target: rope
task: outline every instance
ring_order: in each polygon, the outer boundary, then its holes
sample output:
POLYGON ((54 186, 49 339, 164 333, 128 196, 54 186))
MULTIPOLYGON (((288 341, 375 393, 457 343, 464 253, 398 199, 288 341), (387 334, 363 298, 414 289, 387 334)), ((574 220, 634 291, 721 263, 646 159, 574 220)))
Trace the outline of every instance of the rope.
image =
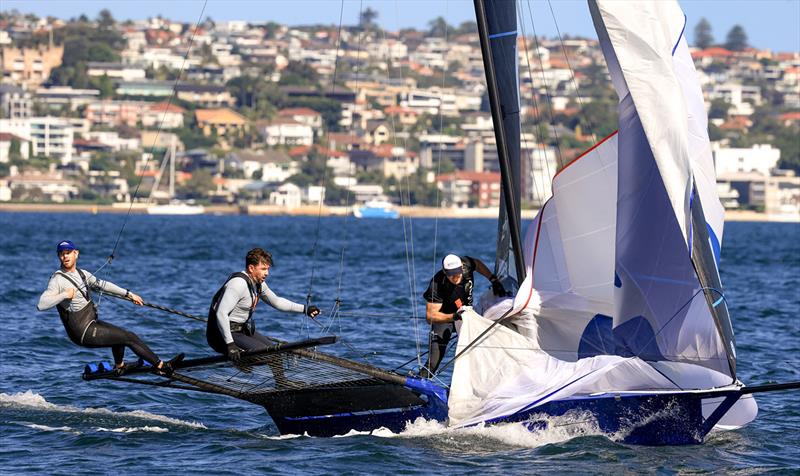
POLYGON ((150 156, 145 163, 141 173, 121 227, 115 240, 112 250, 105 263, 98 268, 94 274, 96 275, 105 267, 112 262, 130 216, 134 202, 137 196, 144 177, 144 171, 154 154, 155 146, 161 131, 167 114, 175 96, 176 89, 184 70, 189 55, 193 45, 195 35, 197 32, 205 10, 207 5, 208 0, 204 0, 203 6, 200 13, 199 17, 191 34, 188 47, 174 84, 163 115, 158 127, 150 152, 150 156))

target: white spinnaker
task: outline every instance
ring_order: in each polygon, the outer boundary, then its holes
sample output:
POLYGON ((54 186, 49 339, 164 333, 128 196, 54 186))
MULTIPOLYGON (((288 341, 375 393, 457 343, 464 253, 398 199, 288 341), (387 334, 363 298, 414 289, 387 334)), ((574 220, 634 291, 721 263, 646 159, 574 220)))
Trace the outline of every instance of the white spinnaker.
MULTIPOLYGON (((676 205, 687 190, 691 192, 695 178, 700 202, 707 211, 709 227, 717 238, 721 235, 723 215, 716 193, 701 92, 685 41, 685 16, 675 1, 638 2, 635 9, 622 2, 590 1, 593 18, 614 85, 620 97, 620 187, 618 195, 616 270, 621 284, 617 291, 614 319, 615 334, 624 335, 625 345, 637 355, 646 355, 649 360, 679 360, 697 362, 716 370, 731 373, 726 350, 708 306, 701 305, 705 299, 691 261, 689 245, 692 219, 689 207, 692 195, 686 195, 685 207, 676 205), (640 319, 646 320, 650 328, 645 334, 631 334, 642 330, 640 319), (664 208, 665 199, 669 201, 673 217, 664 208)), ((719 250, 718 241, 707 249, 719 250)))
MULTIPOLYGON (((538 385, 545 381, 566 383, 601 368, 608 370, 626 358, 607 356, 578 364, 578 349, 582 334, 589 321, 597 314, 611 315, 613 308, 613 294, 615 223, 617 138, 615 133, 561 171, 553 180, 554 194, 528 229, 524 242, 527 276, 513 301, 514 330, 498 325, 456 361, 449 400, 451 422, 483 420, 501 416, 498 412, 517 410, 530 403, 538 385), (515 385, 520 385, 517 400, 495 393, 498 388, 514 394, 515 385)), ((494 320, 507 313, 511 303, 508 299, 492 305, 488 296, 484 296, 485 318, 476 314, 465 315, 456 352, 459 353, 494 320)), ((580 386, 568 386, 560 394, 580 391, 580 386)))
MULTIPOLYGON (((597 5, 624 79, 615 78, 614 84, 621 99, 630 93, 641 121, 684 239, 688 246, 691 217, 690 204, 692 185, 692 165, 690 160, 686 122, 688 115, 686 102, 681 93, 682 88, 674 70, 672 51, 684 28, 685 18, 679 6, 674 1, 628 2, 598 0, 593 2, 597 5)), ((610 63, 609 68, 613 78, 614 69, 610 63)))

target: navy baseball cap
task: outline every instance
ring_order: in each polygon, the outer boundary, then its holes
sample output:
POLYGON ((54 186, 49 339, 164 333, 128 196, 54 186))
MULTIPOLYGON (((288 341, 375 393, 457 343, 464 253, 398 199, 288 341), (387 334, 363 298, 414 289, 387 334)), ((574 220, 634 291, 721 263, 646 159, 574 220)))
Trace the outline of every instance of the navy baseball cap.
POLYGON ((77 247, 72 241, 68 240, 64 240, 64 241, 59 242, 57 246, 57 252, 76 250, 78 249, 77 247))

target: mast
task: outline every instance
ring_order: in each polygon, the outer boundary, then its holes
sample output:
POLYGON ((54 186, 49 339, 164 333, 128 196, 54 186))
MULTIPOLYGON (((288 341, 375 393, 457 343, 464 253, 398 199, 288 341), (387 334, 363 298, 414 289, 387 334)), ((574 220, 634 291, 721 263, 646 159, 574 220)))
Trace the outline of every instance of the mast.
MULTIPOLYGON (((496 141, 501 175, 502 195, 508 218, 509 231, 514 257, 517 282, 521 283, 525 277, 524 259, 522 255, 519 201, 519 181, 516 182, 516 188, 513 178, 513 168, 509 158, 508 146, 502 113, 500 95, 497 83, 495 66, 489 41, 489 28, 485 10, 486 6, 484 0, 474 0, 474 4, 489 97, 496 141)), ((518 71, 514 71, 515 76, 518 71)))

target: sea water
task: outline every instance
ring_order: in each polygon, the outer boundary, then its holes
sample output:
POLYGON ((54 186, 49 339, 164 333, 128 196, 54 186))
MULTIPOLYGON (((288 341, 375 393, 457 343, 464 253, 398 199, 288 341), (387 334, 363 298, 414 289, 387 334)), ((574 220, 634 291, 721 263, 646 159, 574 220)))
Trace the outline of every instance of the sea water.
MULTIPOLYGON (((262 408, 228 397, 104 381, 84 382, 79 378, 85 363, 111 359, 109 350, 80 348, 69 342, 54 309, 37 313, 35 303, 57 265, 56 242, 70 238, 81 247, 79 266, 140 294, 146 301, 204 316, 212 295, 230 273, 242 269, 244 254, 252 247, 264 247, 276 258, 267 283, 280 295, 302 303, 310 292, 312 303, 324 310, 318 327, 299 314, 284 314, 260 305, 255 318, 260 331, 288 340, 335 333, 347 343, 330 348, 334 353, 391 369, 414 357, 428 342, 421 294, 443 255, 451 252, 480 258, 492 266, 496 221, 472 219, 357 220, 352 218, 225 216, 164 217, 111 215, 1 213, 0 280, 0 473, 97 473, 176 474, 202 471, 214 474, 293 473, 329 474, 348 473, 643 473, 800 471, 800 394, 793 392, 758 395, 759 418, 742 430, 711 434, 702 446, 649 448, 626 445, 602 435, 590 421, 571 415, 550 422, 549 430, 532 433, 520 425, 452 430, 436 422, 417 420, 399 435, 385 430, 328 438, 280 436, 262 408), (331 318, 338 299, 342 312, 331 318)), ((797 224, 729 223, 725 230, 721 270, 736 333, 739 376, 746 384, 800 380, 800 228, 797 224)), ((158 354, 168 357, 183 351, 190 357, 207 354, 203 323, 105 297, 100 299, 100 317, 138 333, 158 354)), ((490 286, 478 277, 478 292, 490 286)))

